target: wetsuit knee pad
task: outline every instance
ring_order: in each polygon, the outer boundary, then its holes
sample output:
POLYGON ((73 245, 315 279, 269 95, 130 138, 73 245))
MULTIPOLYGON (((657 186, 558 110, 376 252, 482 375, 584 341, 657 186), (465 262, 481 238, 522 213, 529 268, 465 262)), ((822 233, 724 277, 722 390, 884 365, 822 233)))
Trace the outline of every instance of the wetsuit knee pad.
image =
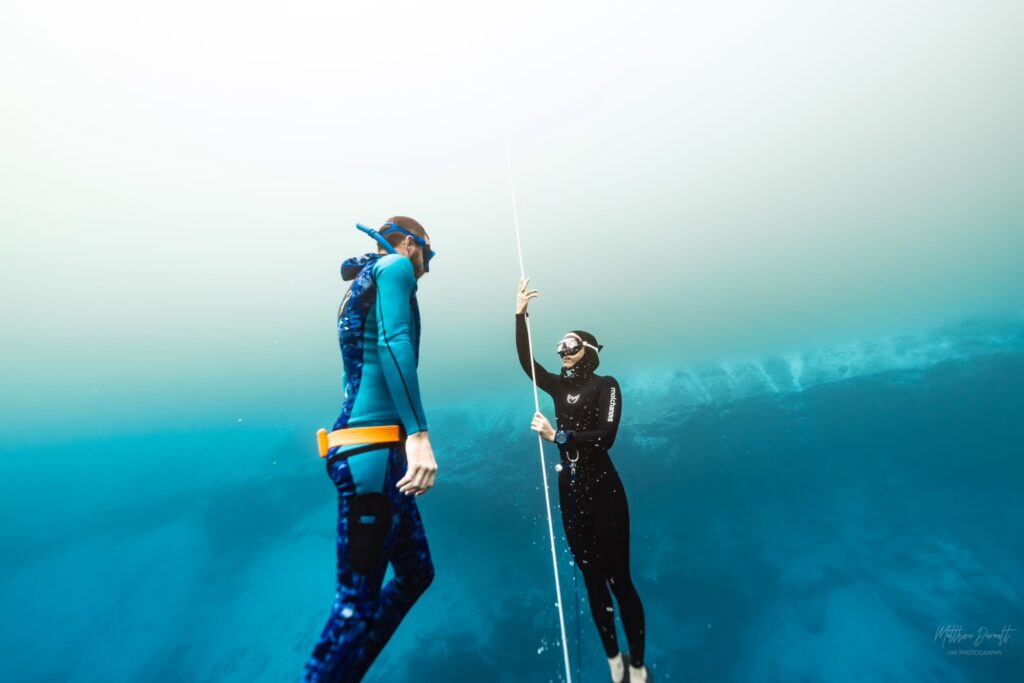
POLYGON ((354 570, 365 574, 370 572, 377 566, 388 533, 392 524, 392 505, 384 493, 368 493, 355 496, 350 500, 348 514, 348 541, 349 559, 354 570))

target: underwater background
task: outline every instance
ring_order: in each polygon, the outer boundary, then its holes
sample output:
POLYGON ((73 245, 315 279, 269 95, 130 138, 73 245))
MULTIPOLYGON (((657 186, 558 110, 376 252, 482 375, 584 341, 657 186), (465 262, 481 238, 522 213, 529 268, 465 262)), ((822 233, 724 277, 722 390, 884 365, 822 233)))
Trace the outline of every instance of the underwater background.
MULTIPOLYGON (((623 421, 613 454, 632 504, 633 574, 648 611, 648 663, 661 681, 1015 681, 1024 665, 1020 634, 978 648, 991 654, 950 655, 963 647, 936 637, 942 626, 1015 630, 1024 615, 1021 493, 1024 434, 1024 320, 956 325, 936 332, 861 343, 756 362, 715 365, 661 373, 622 375, 623 421)), ((5 679, 22 681, 295 681, 333 598, 335 500, 308 428, 241 421, 223 427, 94 437, 58 447, 44 444, 6 452, 3 494, 6 519, 0 595, 5 679)), ((529 423, 529 384, 503 397, 436 407, 431 429, 441 468, 438 486, 420 501, 438 575, 368 676, 369 681, 559 681, 563 676, 538 460, 529 423)), ((582 592, 577 599, 564 536, 557 536, 575 680, 606 680, 607 665, 582 592)))
MULTIPOLYGON (((296 681, 328 614, 333 594, 335 494, 315 450, 314 430, 332 425, 341 407, 341 366, 334 327, 342 261, 373 247, 353 226, 408 214, 424 223, 439 255, 420 284, 422 393, 440 468, 437 487, 419 500, 438 575, 367 677, 368 682, 550 682, 564 680, 529 384, 514 358, 513 307, 519 268, 513 232, 511 166, 527 273, 542 295, 530 305, 537 360, 555 367, 554 344, 567 329, 588 329, 603 343, 601 371, 621 381, 623 421, 612 456, 631 502, 633 574, 648 614, 648 660, 658 682, 1018 682, 1024 673, 1024 514, 1024 69, 1024 4, 1011 2, 741 0, 477 3, 182 0, 173 4, 14 0, 0 9, 0 312, 0 682, 296 681), (1002 639, 957 640, 982 628, 1002 639)), ((574 682, 607 680, 607 665, 561 536, 556 530, 574 682)))

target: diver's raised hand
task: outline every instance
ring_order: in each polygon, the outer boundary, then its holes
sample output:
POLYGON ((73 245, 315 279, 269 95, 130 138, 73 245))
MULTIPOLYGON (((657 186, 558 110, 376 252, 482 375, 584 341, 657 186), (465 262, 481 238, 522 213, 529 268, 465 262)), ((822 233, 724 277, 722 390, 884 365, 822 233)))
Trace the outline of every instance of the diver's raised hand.
POLYGON ((550 442, 553 442, 555 437, 555 430, 545 416, 540 412, 536 412, 531 423, 531 429, 534 431, 539 433, 541 437, 550 442))
POLYGON ((428 491, 435 484, 437 465, 427 431, 421 431, 406 437, 405 448, 408 467, 406 474, 396 485, 399 491, 407 495, 414 494, 418 496, 428 491))
POLYGON ((526 290, 530 278, 520 278, 519 283, 516 310, 516 314, 522 314, 527 312, 527 308, 530 300, 538 296, 539 290, 526 290))

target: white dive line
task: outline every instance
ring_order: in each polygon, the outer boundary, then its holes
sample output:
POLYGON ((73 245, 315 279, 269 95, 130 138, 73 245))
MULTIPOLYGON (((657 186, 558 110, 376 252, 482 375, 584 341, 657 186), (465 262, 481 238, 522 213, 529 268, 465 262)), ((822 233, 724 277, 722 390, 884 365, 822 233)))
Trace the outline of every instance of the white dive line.
MULTIPOLYGON (((541 465, 549 535, 556 595, 556 604, 558 608, 561 634, 562 647, 567 683, 572 683, 562 598, 561 593, 552 519, 551 507, 542 435, 538 433, 537 438, 541 465)), ((514 223, 521 276, 525 280, 525 270, 512 169, 511 152, 507 131, 505 137, 506 157, 514 223)), ((539 399, 533 359, 532 336, 528 315, 525 320, 526 324, 532 383, 535 406, 535 412, 539 412, 539 399)))

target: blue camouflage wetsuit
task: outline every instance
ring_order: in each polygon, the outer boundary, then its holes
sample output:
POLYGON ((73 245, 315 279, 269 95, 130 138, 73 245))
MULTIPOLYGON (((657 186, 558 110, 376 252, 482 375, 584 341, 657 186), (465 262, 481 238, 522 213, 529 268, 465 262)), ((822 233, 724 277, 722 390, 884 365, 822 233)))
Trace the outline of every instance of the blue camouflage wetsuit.
POLYGON ((417 379, 420 321, 415 293, 417 288, 412 262, 400 254, 368 254, 345 261, 341 269, 343 280, 354 280, 338 312, 338 333, 344 367, 344 403, 334 428, 401 424, 403 435, 402 443, 335 447, 328 451, 327 470, 339 493, 337 552, 337 591, 329 619, 305 669, 305 682, 346 683, 361 680, 407 612, 432 581, 434 570, 415 496, 402 494, 395 486, 407 470, 403 436, 427 430, 417 379), (388 562, 393 566, 394 577, 382 587, 388 562))

